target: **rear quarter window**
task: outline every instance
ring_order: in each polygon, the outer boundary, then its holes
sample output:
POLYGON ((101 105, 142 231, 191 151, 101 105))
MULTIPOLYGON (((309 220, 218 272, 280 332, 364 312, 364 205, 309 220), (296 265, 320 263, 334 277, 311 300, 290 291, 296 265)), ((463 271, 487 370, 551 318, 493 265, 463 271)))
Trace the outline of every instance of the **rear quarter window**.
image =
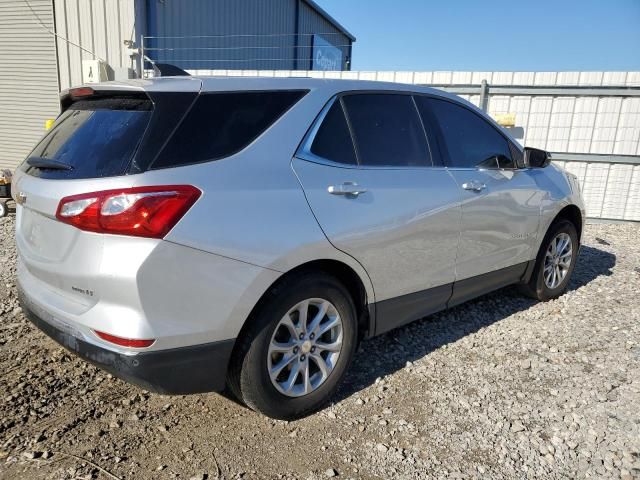
POLYGON ((336 100, 330 108, 317 132, 310 149, 313 154, 335 162, 353 165, 357 164, 353 143, 347 122, 340 101, 336 100))
POLYGON ((181 124, 151 166, 152 169, 173 167, 215 160, 227 157, 242 150, 267 129, 305 95, 308 91, 261 91, 259 92, 226 92, 201 94, 181 124))

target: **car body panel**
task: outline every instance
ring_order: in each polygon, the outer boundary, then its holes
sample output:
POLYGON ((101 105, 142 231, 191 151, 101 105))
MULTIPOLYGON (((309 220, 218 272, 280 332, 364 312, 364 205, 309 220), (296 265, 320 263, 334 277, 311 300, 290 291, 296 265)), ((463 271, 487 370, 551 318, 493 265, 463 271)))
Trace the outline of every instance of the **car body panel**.
POLYGON ((313 212, 326 235, 334 246, 357 259, 369 273, 376 290, 376 300, 380 301, 453 282, 455 278, 456 250, 459 234, 461 212, 460 207, 460 195, 453 180, 446 170, 441 168, 342 168, 295 158, 292 165, 300 179, 313 212), (334 195, 328 192, 328 186, 354 182, 368 190, 358 196, 334 195))
MULTIPOLYGON (((263 293, 280 277, 281 273, 166 241, 157 241, 156 245, 142 256, 138 251, 135 256, 122 258, 127 248, 123 242, 117 247, 103 250, 100 263, 93 270, 84 270, 88 281, 82 285, 90 289, 94 305, 83 305, 66 291, 52 288, 51 284, 34 269, 34 260, 26 260, 21 254, 18 259, 18 284, 34 309, 47 311, 55 323, 65 325, 86 341, 119 352, 134 352, 140 350, 121 347, 105 342, 94 334, 93 329, 124 338, 156 339, 155 344, 143 350, 152 351, 236 338, 244 322, 263 293), (187 278, 178 272, 189 272, 187 278)), ((122 242, 122 237, 113 239, 122 242)))
MULTIPOLYGON (((564 169, 552 163, 544 169, 530 169, 529 174, 538 187, 544 194, 541 203, 541 218, 538 233, 534 247, 534 252, 537 253, 547 231, 559 213, 565 208, 569 206, 574 206, 578 208, 582 215, 582 225, 584 226, 586 215, 585 207, 577 177, 573 174, 566 172, 564 169)), ((579 238, 582 232, 578 231, 579 238)))
POLYGON ((463 196, 461 229, 456 262, 456 280, 461 280, 528 261, 535 257, 534 245, 537 237, 540 218, 540 207, 543 194, 530 177, 528 170, 502 170, 462 169, 450 168, 449 171, 456 180, 458 188, 463 196), (463 189, 463 184, 474 181, 484 184, 485 188, 478 192, 463 189))

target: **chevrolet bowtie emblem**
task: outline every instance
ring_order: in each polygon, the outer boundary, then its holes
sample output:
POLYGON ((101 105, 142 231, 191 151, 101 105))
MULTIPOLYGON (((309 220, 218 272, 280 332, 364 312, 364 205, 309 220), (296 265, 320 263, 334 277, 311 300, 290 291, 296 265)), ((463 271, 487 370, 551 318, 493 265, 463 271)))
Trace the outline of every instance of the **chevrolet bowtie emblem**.
POLYGON ((27 195, 25 193, 21 192, 17 195, 16 202, 16 203, 20 205, 24 205, 25 204, 27 199, 27 195))

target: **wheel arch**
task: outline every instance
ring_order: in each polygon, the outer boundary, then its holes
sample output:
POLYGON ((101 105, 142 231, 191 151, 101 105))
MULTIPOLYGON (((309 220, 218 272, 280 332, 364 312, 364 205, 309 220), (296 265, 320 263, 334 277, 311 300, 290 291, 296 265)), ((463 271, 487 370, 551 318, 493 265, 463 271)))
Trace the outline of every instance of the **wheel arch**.
POLYGON ((543 241, 552 225, 559 220, 564 219, 573 223, 576 228, 578 238, 578 242, 580 245, 584 221, 581 209, 577 205, 570 203, 565 205, 554 215, 545 216, 546 220, 539 231, 537 240, 533 248, 536 256, 531 260, 530 260, 522 280, 524 283, 528 282, 532 274, 537 260, 541 250, 543 241))
POLYGON ((324 273, 332 276, 342 283, 351 296, 355 304, 358 323, 358 332, 359 340, 373 334, 374 330, 373 323, 373 316, 369 310, 369 303, 373 301, 365 283, 360 274, 348 264, 334 259, 319 259, 303 263, 289 270, 279 277, 265 290, 248 315, 239 333, 237 338, 242 337, 251 324, 252 320, 263 306, 270 292, 275 288, 292 277, 313 273, 324 273))
POLYGON ((580 208, 573 204, 571 204, 564 207, 558 212, 549 226, 561 219, 567 220, 574 224, 577 232, 578 237, 578 241, 581 242, 582 231, 584 222, 580 208))

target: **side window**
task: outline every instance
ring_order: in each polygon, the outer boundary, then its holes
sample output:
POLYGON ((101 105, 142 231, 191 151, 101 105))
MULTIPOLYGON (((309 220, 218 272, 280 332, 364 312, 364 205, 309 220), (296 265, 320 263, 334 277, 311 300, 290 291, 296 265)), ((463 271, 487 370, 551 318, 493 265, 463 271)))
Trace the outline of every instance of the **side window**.
POLYGON ((425 133, 411 96, 396 94, 353 94, 342 97, 352 129, 357 149, 359 163, 364 166, 428 166, 432 165, 425 133))
MULTIPOLYGON (((440 128, 444 139, 446 153, 448 153, 450 167, 469 168, 517 168, 512 158, 508 141, 488 122, 468 109, 448 101, 435 99, 428 97, 415 97, 420 110, 430 109, 440 128)), ((422 114, 427 116, 427 111, 422 114)))
POLYGON ((258 92, 202 93, 150 168, 172 167, 219 159, 232 155, 243 149, 269 127, 298 101, 305 95, 306 91, 262 91, 258 92))
POLYGON ((357 164, 353 143, 340 101, 336 100, 328 111, 317 131, 310 149, 313 154, 331 161, 347 164, 357 164))

